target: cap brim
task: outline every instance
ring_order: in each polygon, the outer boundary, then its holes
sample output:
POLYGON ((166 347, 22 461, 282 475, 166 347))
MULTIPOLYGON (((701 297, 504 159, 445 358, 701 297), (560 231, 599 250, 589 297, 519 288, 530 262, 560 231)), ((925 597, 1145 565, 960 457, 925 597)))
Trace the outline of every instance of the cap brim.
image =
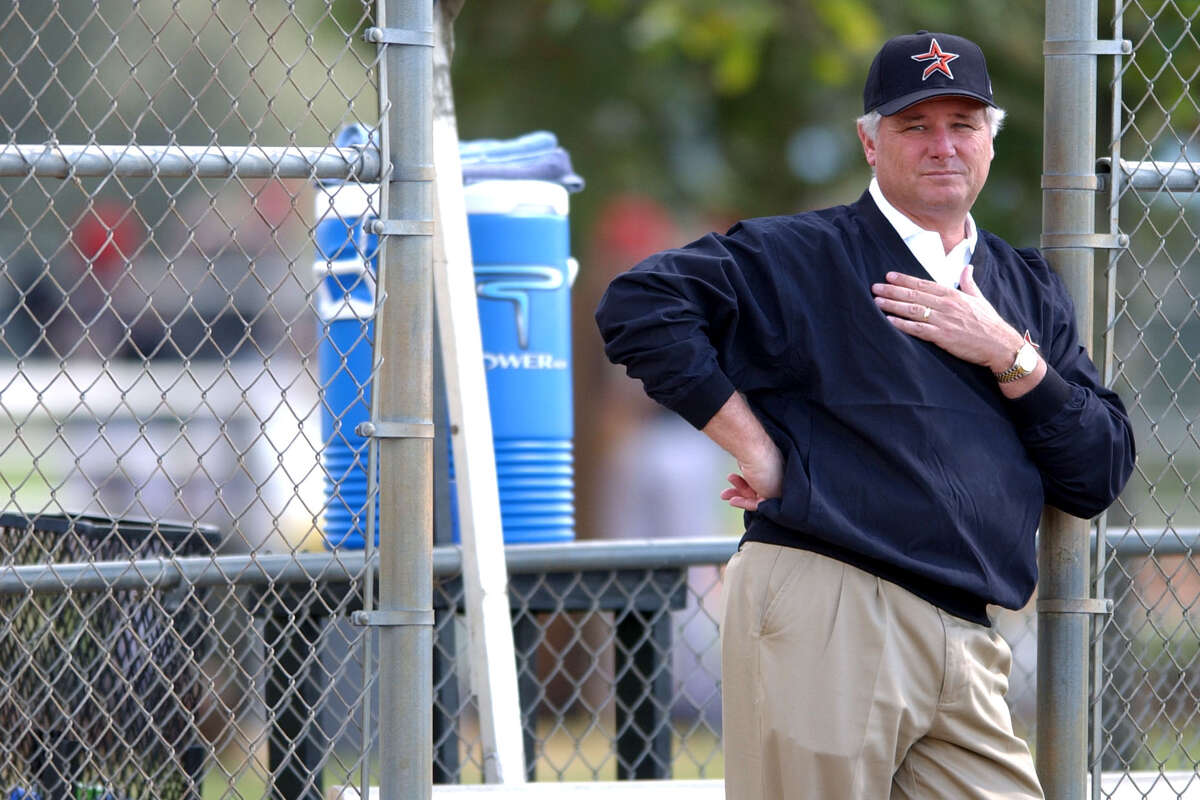
POLYGON ((878 106, 871 110, 877 111, 881 116, 890 116, 927 99, 940 96, 953 96, 964 97, 977 100, 989 106, 996 107, 994 101, 980 94, 951 87, 939 87, 926 89, 908 94, 878 106))

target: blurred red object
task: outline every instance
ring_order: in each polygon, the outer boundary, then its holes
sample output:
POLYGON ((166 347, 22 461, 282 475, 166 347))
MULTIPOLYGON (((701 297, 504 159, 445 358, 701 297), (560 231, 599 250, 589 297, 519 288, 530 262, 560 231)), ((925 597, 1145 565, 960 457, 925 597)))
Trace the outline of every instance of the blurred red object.
POLYGON ((109 201, 100 201, 86 211, 73 232, 72 237, 75 248, 90 268, 99 273, 110 273, 120 270, 130 260, 144 238, 142 228, 131 206, 109 201))
POLYGON ((666 248, 680 245, 681 232, 668 211, 660 202, 644 195, 626 194, 615 197, 601 210, 593 234, 594 246, 605 260, 626 268, 654 253, 666 248))

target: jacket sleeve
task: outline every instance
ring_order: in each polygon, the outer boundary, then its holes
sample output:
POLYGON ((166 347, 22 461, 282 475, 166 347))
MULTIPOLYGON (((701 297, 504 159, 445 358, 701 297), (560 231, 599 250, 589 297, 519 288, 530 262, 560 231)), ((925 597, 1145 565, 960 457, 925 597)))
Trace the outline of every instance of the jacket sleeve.
POLYGON ((698 428, 702 428, 728 399, 754 364, 739 356, 740 344, 751 340, 767 351, 780 332, 773 322, 779 305, 771 286, 764 241, 758 232, 739 222, 727 235, 711 234, 681 248, 660 252, 614 278, 601 300, 595 315, 609 360, 625 366, 630 377, 641 380, 648 395, 698 428))
POLYGON ((1042 332, 1041 354, 1049 366, 1045 377, 1035 389, 1012 402, 1012 414, 1023 443, 1040 470, 1047 503, 1076 516, 1090 519, 1105 510, 1120 494, 1132 472, 1136 456, 1132 428, 1123 403, 1115 393, 1103 386, 1100 376, 1078 337, 1072 300, 1064 285, 1036 250, 1020 250, 1021 257, 1047 276, 1052 289, 1046 311, 1047 319, 1042 332))

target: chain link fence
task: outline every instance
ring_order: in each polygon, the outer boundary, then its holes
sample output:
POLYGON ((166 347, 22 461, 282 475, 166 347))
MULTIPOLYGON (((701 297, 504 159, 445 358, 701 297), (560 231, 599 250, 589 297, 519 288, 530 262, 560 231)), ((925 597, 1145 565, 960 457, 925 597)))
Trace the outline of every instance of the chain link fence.
MULTIPOLYGON (((375 129, 379 114, 377 48, 362 41, 374 3, 38 3, 20 0, 0 15, 0 54, 8 69, 0 94, 3 271, 0 275, 0 412, 12 431, 0 447, 0 486, 6 496, 0 528, 0 728, 0 794, 6 797, 321 797, 329 787, 377 777, 372 733, 361 724, 376 672, 362 660, 364 634, 347 620, 361 604, 366 566, 362 551, 323 549, 332 516, 347 536, 365 532, 365 498, 345 478, 365 466, 365 449, 348 433, 368 401, 371 373, 350 366, 371 336, 367 314, 330 315, 329 306, 371 299, 372 271, 344 269, 344 261, 372 262, 375 244, 360 222, 377 211, 377 195, 361 182, 380 171, 368 147, 352 152, 332 145, 346 125, 375 129), (333 335, 334 321, 349 321, 356 333, 333 335)), ((664 544, 595 549, 569 570, 570 547, 511 554, 514 626, 529 775, 540 780, 721 776, 718 622, 722 565, 732 540, 683 544, 664 562, 664 544)), ((435 779, 471 783, 483 775, 478 715, 468 684, 459 564, 449 549, 438 554, 434 665, 435 779)), ((1032 618, 1012 615, 1001 620, 1017 655, 1011 698, 1021 731, 1033 731, 1032 618)))
POLYGON ((0 419, 7 432, 0 444, 0 562, 5 568, 0 607, 0 797, 69 798, 322 797, 324 783, 356 783, 372 740, 361 731, 364 677, 361 629, 318 623, 360 603, 363 552, 323 552, 331 516, 350 508, 349 530, 364 526, 363 500, 343 490, 367 453, 342 424, 368 396, 371 373, 352 363, 366 332, 330 344, 331 306, 370 286, 373 254, 357 220, 376 209, 342 214, 339 192, 374 198, 358 181, 379 174, 377 153, 334 148, 336 134, 348 125, 379 125, 378 48, 363 41, 374 2, 15 2, 0 9, 0 176, 0 419), (314 233, 327 221, 344 231, 337 251, 314 252, 314 233), (346 249, 365 266, 346 279, 346 249))
POLYGON ((1199 10, 1194 2, 1116 2, 1112 24, 1113 38, 1130 40, 1132 52, 1116 58, 1112 87, 1111 177, 1107 209, 1113 231, 1128 236, 1127 247, 1112 252, 1096 308, 1104 309, 1103 348, 1109 382, 1127 401, 1139 448, 1138 466, 1121 500, 1107 513, 1107 539, 1114 547, 1100 554, 1097 592, 1114 600, 1114 611, 1097 630, 1098 661, 1093 688, 1092 764, 1107 773, 1162 773, 1161 796, 1192 796, 1199 790, 1195 776, 1200 760, 1200 730, 1196 711, 1200 701, 1200 632, 1195 619, 1200 593, 1196 535, 1200 530, 1200 504, 1196 492, 1200 471, 1200 442, 1195 425, 1200 413, 1200 318, 1197 301, 1200 296, 1200 174, 1200 109, 1192 85, 1200 74, 1200 42, 1193 27, 1199 10))
MULTIPOLYGON (((605 544, 582 556, 558 545, 527 554, 509 548, 514 620, 528 772, 530 779, 575 781, 670 778, 722 778, 719 624, 723 566, 737 545, 731 538, 605 544), (609 568, 614 561, 661 565, 654 568, 609 568), (564 572, 563 563, 579 566, 564 572)), ((482 774, 475 707, 468 699, 461 631, 439 612, 435 650, 435 781, 474 782, 482 774)), ((997 611, 995 622, 1012 647, 1014 657, 1008 697, 1017 734, 1032 739, 1036 726, 1036 621, 1032 602, 1024 612, 997 611)), ((435 606, 442 609, 461 604, 461 588, 451 572, 439 583, 435 606)))
MULTIPOLYGON (((0 797, 322 797, 329 788, 377 776, 372 728, 362 724, 376 674, 349 614, 360 607, 367 564, 362 550, 324 549, 332 517, 345 537, 366 532, 366 490, 348 488, 347 475, 365 473, 366 449, 350 432, 369 399, 372 365, 355 367, 369 330, 375 243, 360 223, 376 211, 379 161, 366 138, 334 146, 346 126, 375 130, 379 120, 378 49, 363 42, 374 2, 49 3, 17 0, 0 12, 0 118, 5 142, 0 151, 0 418, 10 427, 0 452, 0 797), (334 321, 357 332, 333 334, 334 321)), ((1192 555, 1200 526, 1198 406, 1197 153, 1200 111, 1189 90, 1200 69, 1194 4, 1129 2, 1116 8, 1115 35, 1134 42, 1116 74, 1111 209, 1116 228, 1131 238, 1108 262, 1102 348, 1109 380, 1128 402, 1141 449, 1138 470, 1124 498, 1107 514, 1097 589, 1116 601, 1099 634, 1092 759, 1104 772, 1195 772, 1200 741, 1200 647, 1195 616, 1200 580, 1192 555)), ((570 546, 510 550, 514 627, 529 773, 538 780, 721 777, 718 633, 721 574, 732 540, 604 546, 573 557, 570 546)), ((452 548, 435 557, 434 772, 439 782, 474 782, 483 774, 478 715, 469 687, 460 564, 452 548)), ((1035 744, 1036 637, 1032 610, 997 617, 1015 652, 1009 698, 1017 731, 1035 744)))

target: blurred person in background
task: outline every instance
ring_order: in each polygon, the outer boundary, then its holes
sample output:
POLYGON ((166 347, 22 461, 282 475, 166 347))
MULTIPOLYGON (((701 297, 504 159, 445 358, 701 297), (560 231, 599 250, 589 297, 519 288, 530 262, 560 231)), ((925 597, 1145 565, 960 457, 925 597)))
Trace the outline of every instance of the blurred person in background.
POLYGON ((610 358, 642 381, 649 395, 702 431, 738 460, 723 498, 745 512, 745 535, 727 569, 722 637, 726 791, 729 798, 1042 798, 1027 745, 1014 735, 1005 697, 1012 653, 991 624, 987 605, 1022 608, 1036 585, 1035 531, 1045 502, 1083 518, 1099 514, 1119 493, 1133 468, 1134 450, 1129 420, 1117 396, 1104 388, 1078 337, 1070 295, 1036 249, 1019 250, 977 226, 969 213, 988 176, 1003 112, 996 106, 983 52, 965 37, 924 31, 886 41, 869 69, 857 135, 875 176, 857 202, 820 211, 742 221, 729 230, 653 256, 613 280, 595 314, 610 358))
MULTIPOLYGON (((580 358, 587 373, 578 375, 575 405, 578 416, 591 422, 578 431, 580 460, 581 505, 586 521, 584 528, 600 538, 648 538, 716 535, 731 529, 712 488, 721 486, 721 467, 729 465, 729 457, 708 439, 673 414, 666 414, 604 360, 580 358), (612 502, 617 498, 641 494, 646 474, 657 474, 670 485, 662 487, 653 514, 637 513, 632 504, 612 502)), ((586 262, 587 270, 581 270, 576 302, 593 309, 610 281, 628 266, 682 239, 682 228, 659 201, 643 195, 622 194, 605 203, 600 211, 586 262)), ((579 330, 574 340, 583 344, 593 340, 591 330, 579 330)))
POLYGON ((9 257, 0 289, 0 355, 22 359, 70 359, 101 360, 119 356, 126 340, 126 327, 116 308, 123 290, 122 279, 130 260, 145 240, 145 234, 131 207, 118 201, 97 200, 83 211, 54 262, 30 256, 31 249, 22 248, 9 257))
POLYGON ((0 358, 11 358, 23 360, 54 357, 54 352, 47 332, 57 314, 61 311, 63 300, 62 290, 54 279, 46 262, 19 252, 8 257, 4 266, 4 281, 0 285, 0 358))
MULTIPOLYGON (((581 347, 576 360, 576 418, 590 421, 576 430, 577 504, 581 530, 598 539, 641 539, 730 535, 740 528, 736 515, 717 495, 732 464, 730 457, 711 441, 674 414, 664 412, 603 359, 595 358, 589 344, 594 336, 590 314, 610 281, 624 268, 683 238, 682 227, 660 201, 642 194, 624 193, 607 200, 600 209, 573 301, 590 312, 572 337, 581 347)), ((715 725, 720 713, 716 682, 719 671, 714 622, 719 612, 720 584, 715 567, 694 567, 688 570, 687 605, 676 618, 681 630, 673 648, 672 658, 677 684, 675 714, 702 717, 715 725)), ((595 669, 595 655, 611 637, 611 626, 595 618, 582 634, 588 645, 572 649, 563 656, 563 670, 584 683, 582 693, 594 708, 612 688, 595 669)), ((577 681, 557 681, 546 692, 563 702, 576 690, 577 681)), ((548 632, 548 636, 579 637, 574 628, 568 626, 548 632)))

